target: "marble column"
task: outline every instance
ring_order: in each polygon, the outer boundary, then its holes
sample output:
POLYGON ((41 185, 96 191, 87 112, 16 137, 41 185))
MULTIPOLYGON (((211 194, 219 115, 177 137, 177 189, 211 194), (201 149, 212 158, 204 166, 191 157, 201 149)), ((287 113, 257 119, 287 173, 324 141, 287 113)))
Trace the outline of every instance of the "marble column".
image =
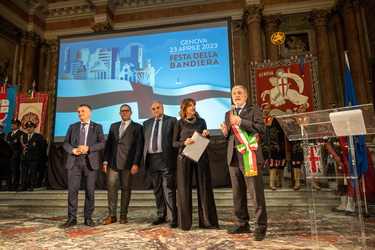
POLYGON ((331 10, 313 10, 310 15, 309 20, 314 26, 316 45, 318 61, 320 89, 320 93, 322 108, 323 109, 331 108, 330 103, 337 103, 337 96, 335 80, 330 45, 328 29, 328 20, 330 16, 331 10))
POLYGON ((346 46, 346 50, 348 51, 348 56, 351 73, 353 81, 355 86, 357 98, 359 104, 365 104, 369 102, 368 95, 371 95, 371 92, 367 94, 366 87, 366 80, 363 72, 364 68, 362 58, 359 38, 358 29, 356 21, 356 17, 353 5, 351 0, 340 0, 337 4, 339 9, 342 16, 346 46))
POLYGON ((244 17, 246 21, 247 27, 247 32, 249 60, 251 62, 262 62, 263 60, 262 38, 261 35, 261 23, 263 7, 262 5, 249 5, 245 7, 244 13, 244 17))
POLYGON ((51 39, 46 41, 47 44, 49 48, 49 52, 50 54, 48 66, 49 66, 48 71, 48 78, 46 82, 46 86, 45 90, 49 92, 49 98, 46 115, 45 119, 46 123, 44 134, 47 141, 47 142, 51 142, 52 133, 54 110, 54 106, 53 106, 55 94, 55 88, 56 84, 55 80, 57 64, 57 40, 55 39, 51 39))
POLYGON ((23 58, 24 60, 25 46, 26 40, 24 36, 21 39, 20 49, 19 58, 19 63, 18 67, 17 80, 18 90, 16 91, 21 91, 22 75, 24 64, 23 58))
POLYGON ((43 42, 40 43, 39 52, 39 58, 37 75, 36 84, 36 90, 39 91, 46 91, 46 83, 48 75, 47 65, 48 63, 48 47, 44 40, 43 42))
POLYGON ((267 59, 271 61, 276 61, 278 60, 280 56, 279 45, 276 45, 271 42, 271 36, 276 32, 277 32, 281 22, 281 14, 277 14, 275 15, 271 15, 263 16, 263 24, 265 36, 265 40, 266 50, 267 59))
POLYGON ((248 56, 247 55, 247 40, 244 34, 244 30, 242 28, 242 22, 240 21, 233 21, 232 24, 232 36, 233 68, 233 74, 234 82, 238 84, 243 84, 247 82, 248 73, 247 64, 246 66, 248 56))
POLYGON ((363 28, 363 24, 358 0, 354 0, 353 3, 357 24, 358 35, 360 46, 361 55, 363 66, 363 72, 365 80, 366 87, 367 99, 369 103, 373 102, 372 92, 372 88, 371 83, 372 82, 371 75, 369 70, 368 57, 367 50, 366 52, 365 36, 363 28))
POLYGON ((49 60, 49 71, 46 90, 47 91, 55 92, 55 81, 57 62, 57 40, 55 39, 51 39, 46 41, 46 42, 49 46, 50 57, 49 60))
POLYGON ((346 49, 346 47, 344 33, 341 17, 337 11, 334 12, 333 15, 332 21, 334 30, 336 45, 336 49, 338 57, 338 65, 340 72, 340 88, 338 93, 340 102, 339 101, 338 106, 343 106, 344 104, 344 99, 345 77, 345 57, 344 53, 346 49))
POLYGON ((22 92, 26 92, 31 89, 32 89, 32 84, 34 80, 36 77, 36 72, 37 68, 36 67, 38 60, 37 61, 38 56, 37 53, 38 49, 37 49, 40 39, 38 35, 33 31, 25 31, 23 36, 25 43, 25 48, 22 61, 23 61, 21 76, 21 82, 20 91, 22 92))

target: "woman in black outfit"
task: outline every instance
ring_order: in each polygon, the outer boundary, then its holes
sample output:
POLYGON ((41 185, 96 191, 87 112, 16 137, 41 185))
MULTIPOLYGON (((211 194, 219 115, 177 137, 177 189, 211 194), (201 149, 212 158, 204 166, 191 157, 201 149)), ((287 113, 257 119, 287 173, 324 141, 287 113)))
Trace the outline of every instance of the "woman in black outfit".
POLYGON ((180 105, 180 112, 179 112, 181 119, 175 124, 173 140, 173 146, 179 149, 179 156, 177 162, 177 178, 178 200, 178 225, 183 230, 190 230, 192 223, 192 185, 193 169, 195 172, 197 187, 198 202, 199 222, 199 228, 215 229, 219 228, 215 202, 211 182, 208 155, 206 149, 197 163, 182 155, 181 153, 186 145, 193 144, 194 140, 191 138, 195 130, 204 136, 209 137, 209 132, 207 128, 205 120, 201 118, 195 110, 196 101, 188 98, 182 101, 180 105))

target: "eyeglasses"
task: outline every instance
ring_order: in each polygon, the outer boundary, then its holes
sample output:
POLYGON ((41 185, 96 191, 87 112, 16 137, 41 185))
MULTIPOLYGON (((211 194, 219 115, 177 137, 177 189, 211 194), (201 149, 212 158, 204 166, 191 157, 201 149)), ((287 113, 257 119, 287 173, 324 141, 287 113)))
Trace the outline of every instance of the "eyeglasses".
POLYGON ((131 110, 127 109, 129 110, 120 110, 120 112, 131 112, 131 110))

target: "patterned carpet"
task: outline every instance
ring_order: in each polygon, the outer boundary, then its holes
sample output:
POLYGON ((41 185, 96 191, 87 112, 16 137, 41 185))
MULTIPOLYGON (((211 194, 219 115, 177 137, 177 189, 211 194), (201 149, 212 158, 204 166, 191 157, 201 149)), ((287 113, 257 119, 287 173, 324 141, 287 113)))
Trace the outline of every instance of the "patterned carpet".
MULTIPOLYGON (((85 226, 82 217, 78 217, 78 225, 64 230, 58 228, 66 219, 67 209, 17 208, 0 208, 0 249, 125 249, 275 249, 363 249, 363 238, 368 249, 375 249, 375 217, 364 218, 365 236, 361 238, 359 223, 357 218, 330 212, 329 208, 322 208, 316 212, 318 235, 318 244, 311 235, 309 212, 307 208, 282 207, 278 208, 273 207, 268 209, 269 225, 266 238, 260 242, 251 240, 252 234, 242 234, 236 235, 228 234, 228 230, 234 229, 235 216, 232 208, 218 208, 220 230, 199 229, 197 223, 197 210, 194 211, 193 226, 190 231, 183 231, 179 229, 171 229, 167 223, 157 226, 150 225, 156 214, 153 209, 133 209, 128 213, 129 223, 124 225, 117 223, 106 225, 101 225, 101 221, 108 215, 106 209, 96 209, 93 218, 97 225, 93 228, 85 226)), ((79 215, 83 213, 80 208, 79 215)))

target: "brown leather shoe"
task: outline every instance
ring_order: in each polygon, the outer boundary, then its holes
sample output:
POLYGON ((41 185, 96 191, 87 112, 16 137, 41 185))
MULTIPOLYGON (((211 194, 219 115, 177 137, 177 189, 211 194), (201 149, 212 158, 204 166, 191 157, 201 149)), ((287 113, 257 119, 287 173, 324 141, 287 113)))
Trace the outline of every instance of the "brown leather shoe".
POLYGON ((120 224, 124 224, 128 223, 128 221, 127 216, 120 216, 120 224))
POLYGON ((102 221, 102 224, 105 225, 117 222, 117 218, 115 217, 108 216, 105 220, 102 221))

